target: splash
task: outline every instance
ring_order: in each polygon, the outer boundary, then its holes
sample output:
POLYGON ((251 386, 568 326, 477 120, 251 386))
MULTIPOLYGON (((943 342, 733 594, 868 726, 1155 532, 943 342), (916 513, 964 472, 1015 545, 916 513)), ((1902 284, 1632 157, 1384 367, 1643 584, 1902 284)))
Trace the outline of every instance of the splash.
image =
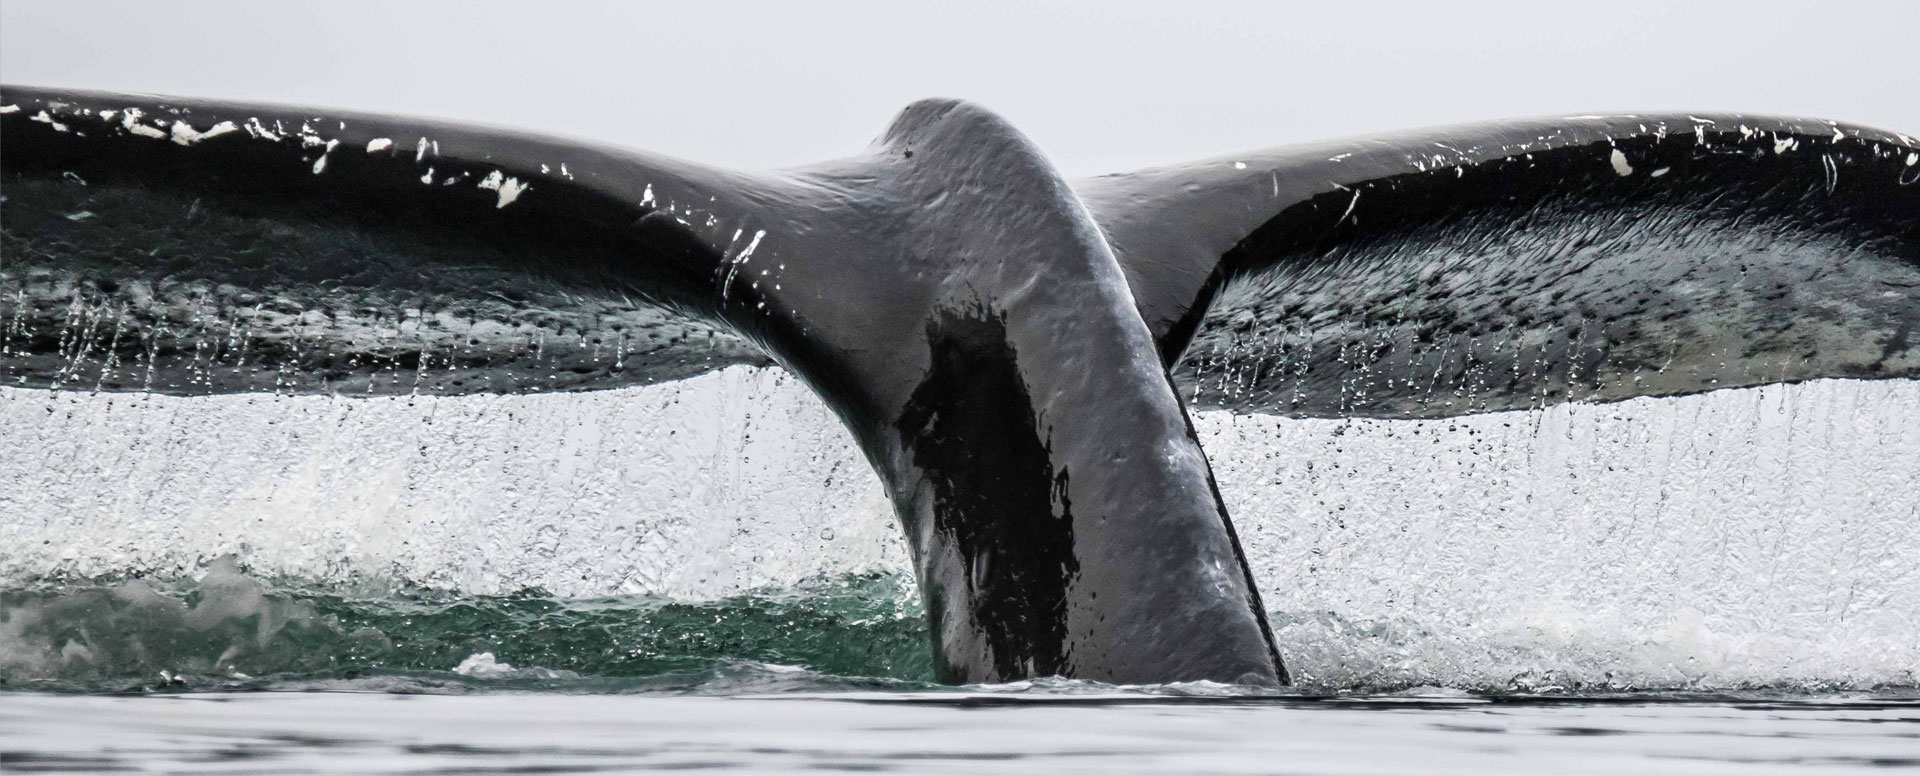
MULTIPOLYGON (((834 417, 781 372, 735 368, 680 383, 592 394, 349 400, 318 397, 89 395, 0 389, 0 465, 17 485, 0 490, 0 553, 5 673, 14 681, 146 681, 160 671, 312 682, 381 675, 460 688, 490 682, 637 682, 646 687, 792 685, 778 665, 805 668, 808 687, 830 677, 922 682, 927 644, 896 529, 878 484, 834 417), (451 669, 486 652, 519 670, 573 671, 578 679, 462 677, 451 669), (826 644, 871 645, 866 653, 834 652, 826 644), (418 626, 457 634, 423 640, 418 626)), ((1441 420, 1296 420, 1201 411, 1195 417, 1289 660, 1306 691, 1387 691, 1423 686, 1484 691, 1869 690, 1920 686, 1920 602, 1911 597, 1920 534, 1920 382, 1836 380, 1441 420)))

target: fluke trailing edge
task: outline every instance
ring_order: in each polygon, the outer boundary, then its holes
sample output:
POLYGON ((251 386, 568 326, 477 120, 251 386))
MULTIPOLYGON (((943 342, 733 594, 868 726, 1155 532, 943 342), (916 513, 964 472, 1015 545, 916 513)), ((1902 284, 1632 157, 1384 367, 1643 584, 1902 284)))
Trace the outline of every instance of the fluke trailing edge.
POLYGON ((0 379, 12 387, 178 393, 275 392, 368 395, 594 390, 676 379, 731 364, 779 364, 807 381, 844 420, 887 487, 909 542, 945 679, 984 682, 1053 674, 1116 682, 1286 682, 1287 676, 1185 404, 1307 416, 1436 417, 1578 400, 1603 401, 1822 377, 1920 377, 1920 146, 1907 136, 1823 121, 1724 115, 1574 117, 1508 122, 1269 151, 1069 183, 1004 120, 970 103, 932 99, 909 106, 865 153, 783 173, 741 174, 626 150, 443 122, 275 106, 6 86, 0 96, 0 379))

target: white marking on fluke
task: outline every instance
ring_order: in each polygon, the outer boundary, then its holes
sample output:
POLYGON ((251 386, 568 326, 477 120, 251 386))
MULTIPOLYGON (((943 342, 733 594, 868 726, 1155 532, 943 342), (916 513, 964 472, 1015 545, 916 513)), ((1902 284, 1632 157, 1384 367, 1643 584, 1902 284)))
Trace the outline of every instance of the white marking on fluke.
POLYGON ((59 122, 52 117, 48 111, 43 110, 29 119, 41 123, 46 123, 56 131, 64 133, 68 131, 68 127, 63 123, 59 122))
POLYGON ((330 152, 339 145, 338 139, 325 142, 325 149, 313 165, 312 172, 317 175, 323 172, 327 163, 330 152))
POLYGON ((139 120, 143 113, 140 109, 131 107, 126 109, 121 122, 123 128, 134 134, 155 139, 166 139, 170 136, 160 129, 142 124, 139 120))
POLYGON ((9 114, 17 112, 20 110, 19 106, 15 104, 0 106, 0 114, 9 114))
POLYGON ((641 206, 652 207, 655 205, 655 197, 651 186, 649 183, 645 188, 640 204, 641 206))
POLYGON ((424 136, 419 139, 416 150, 416 163, 423 161, 427 153, 429 142, 424 136))
POLYGON ((424 175, 420 179, 423 184, 431 184, 433 177, 433 168, 430 167, 424 175))
MULTIPOLYGON (((1352 190, 1353 195, 1347 207, 1340 218, 1336 220, 1335 225, 1336 227, 1347 220, 1352 214, 1361 195, 1361 191, 1357 190, 1352 190)), ((1342 190, 1350 190, 1346 187, 1336 183, 1335 186, 1342 190)))
POLYGON ((377 138, 368 142, 366 149, 366 153, 373 153, 387 149, 392 146, 392 141, 388 138, 377 138))
POLYGON ((495 209, 501 209, 515 201, 520 194, 530 189, 530 185, 521 183, 516 177, 505 177, 501 170, 495 170, 478 184, 479 188, 497 191, 499 196, 495 209))
POLYGON ((283 135, 267 129, 257 117, 250 117, 245 127, 249 134, 257 138, 276 142, 282 139, 283 135))
POLYGON ((171 139, 174 143, 184 146, 190 146, 207 139, 238 131, 238 127, 232 121, 223 121, 214 125, 204 132, 198 131, 187 122, 183 120, 176 120, 171 127, 171 139))
POLYGON ((1611 166, 1616 173, 1621 176, 1630 176, 1634 171, 1627 158, 1623 152, 1616 148, 1611 153, 1610 158, 1611 166))

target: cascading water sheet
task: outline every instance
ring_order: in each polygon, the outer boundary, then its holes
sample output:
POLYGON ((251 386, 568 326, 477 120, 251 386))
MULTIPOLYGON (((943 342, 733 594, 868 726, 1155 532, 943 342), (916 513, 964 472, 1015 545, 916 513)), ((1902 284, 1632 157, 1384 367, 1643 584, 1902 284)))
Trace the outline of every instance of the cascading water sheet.
MULTIPOLYGON (((1435 685, 1476 689, 1819 689, 1912 686, 1920 669, 1920 602, 1907 595, 1920 542, 1920 494, 1905 486, 1920 470, 1920 382, 1828 381, 1434 420, 1308 420, 1199 411, 1195 417, 1286 653, 1305 689, 1372 689, 1435 685)), ((248 575, 284 586, 330 590, 432 589, 458 602, 534 588, 561 600, 623 595, 692 602, 819 594, 821 581, 875 573, 901 582, 855 593, 897 597, 909 585, 905 551, 880 487, 832 414, 784 372, 740 367, 660 386, 585 394, 376 399, 252 396, 189 397, 0 391, 0 467, 16 475, 0 498, 0 523, 15 541, 0 557, 0 574, 10 589, 103 576, 191 579, 218 557, 234 555, 248 575)), ((55 655, 66 645, 14 632, 15 652, 55 655)), ((537 637, 507 618, 495 624, 504 643, 537 637)), ((855 661, 839 669, 889 675, 894 667, 855 661)))

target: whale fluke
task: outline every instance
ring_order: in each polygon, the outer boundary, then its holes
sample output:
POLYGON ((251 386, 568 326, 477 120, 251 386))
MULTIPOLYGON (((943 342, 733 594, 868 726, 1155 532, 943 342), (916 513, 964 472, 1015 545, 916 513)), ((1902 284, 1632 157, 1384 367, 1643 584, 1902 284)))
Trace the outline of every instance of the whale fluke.
POLYGON ((5 385, 60 390, 371 395, 596 390, 675 379, 731 364, 779 364, 809 384, 847 425, 886 487, 909 543, 943 679, 987 682, 1053 674, 1115 682, 1286 682, 1288 676, 1185 404, 1312 416, 1435 417, 1571 400, 1610 400, 1824 376, 1916 377, 1920 364, 1911 344, 1920 275, 1920 150, 1909 137, 1825 122, 1728 116, 1574 118, 1505 123, 1272 151, 1069 183, 1020 132, 980 106, 946 99, 911 104, 864 153, 779 173, 735 173, 640 152, 467 125, 316 109, 18 87, 0 87, 0 372, 5 385))
POLYGON ((908 106, 866 153, 786 173, 751 175, 501 131, 319 110, 9 88, 0 93, 0 166, 4 184, 6 382, 23 386, 192 393, 270 390, 359 394, 595 389, 675 377, 724 364, 770 358, 809 383, 848 425, 892 497, 915 562, 943 679, 978 682, 1057 674, 1124 683, 1203 679, 1274 684, 1286 678, 1207 462, 1115 258, 1071 188, 1024 137, 993 114, 967 103, 935 99, 908 106))
POLYGON ((737 258, 752 259, 749 199, 785 196, 784 180, 731 174, 648 155, 468 126, 292 108, 9 87, 0 99, 16 111, 4 114, 9 313, 4 381, 9 385, 185 394, 254 391, 384 394, 546 391, 610 388, 689 376, 734 363, 769 363, 751 337, 742 293, 715 294, 714 267, 737 258), (56 341, 68 320, 81 324, 71 342, 56 341))
POLYGON ((1126 267, 1141 308, 1187 396, 1201 407, 1316 417, 1441 417, 1577 401, 1608 401, 1829 377, 1920 378, 1920 148, 1910 136, 1820 120, 1717 114, 1572 116, 1482 124, 1276 149, 1083 181, 1076 186, 1126 267))

